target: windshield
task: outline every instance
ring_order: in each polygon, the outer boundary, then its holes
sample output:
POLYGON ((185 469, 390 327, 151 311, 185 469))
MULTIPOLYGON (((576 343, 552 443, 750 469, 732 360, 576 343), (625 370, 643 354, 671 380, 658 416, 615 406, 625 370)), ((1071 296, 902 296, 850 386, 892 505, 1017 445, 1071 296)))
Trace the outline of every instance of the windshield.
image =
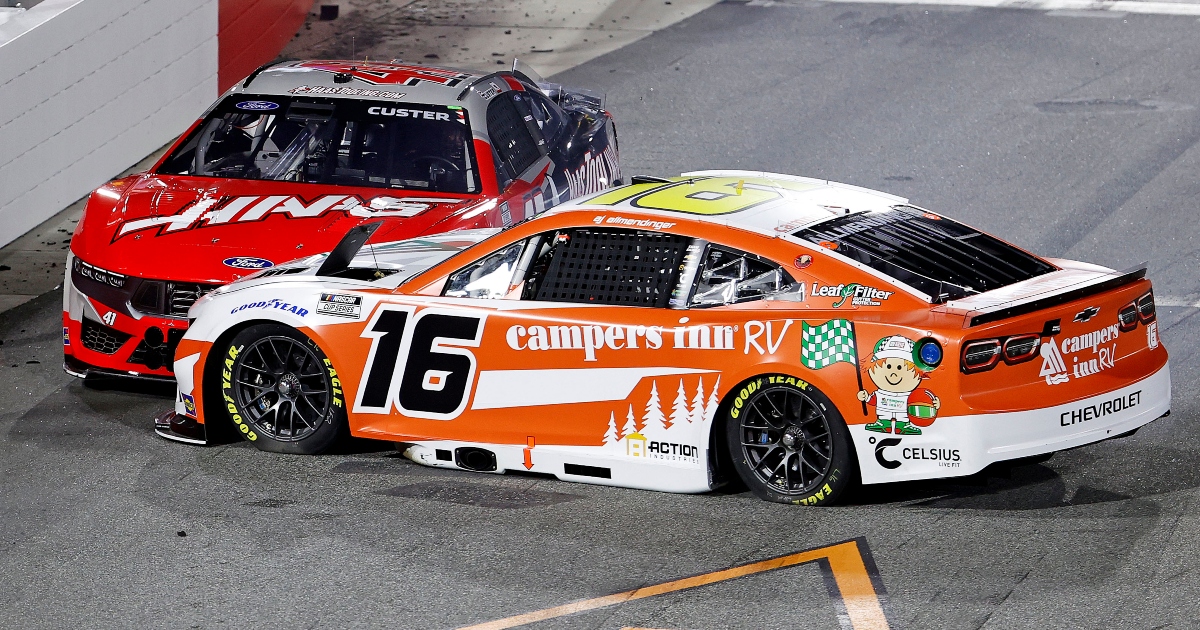
POLYGON ((369 187, 409 189, 465 194, 477 193, 480 189, 467 112, 459 107, 406 104, 359 100, 235 95, 226 98, 164 163, 159 173, 246 179, 286 181, 369 187))
POLYGON ((795 232, 793 236, 818 244, 864 264, 929 295, 939 302, 988 291, 1054 271, 1054 267, 1040 259, 993 237, 951 220, 910 206, 896 206, 888 211, 844 215, 795 232))

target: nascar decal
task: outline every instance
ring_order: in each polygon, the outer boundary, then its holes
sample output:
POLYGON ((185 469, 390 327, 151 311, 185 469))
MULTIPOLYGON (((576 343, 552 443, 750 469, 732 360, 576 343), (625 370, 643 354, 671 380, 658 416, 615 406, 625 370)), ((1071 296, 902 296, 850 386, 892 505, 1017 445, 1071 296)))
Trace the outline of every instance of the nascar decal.
POLYGON ((362 296, 331 293, 322 293, 319 300, 316 311, 318 313, 343 317, 358 318, 361 310, 362 296))
POLYGON ((324 195, 308 201, 298 196, 277 195, 273 196, 236 196, 200 199, 185 206, 173 215, 147 217, 122 223, 114 234, 113 242, 131 233, 157 228, 156 236, 199 227, 207 227, 234 222, 241 223, 261 221, 272 215, 281 214, 290 219, 317 218, 328 212, 343 212, 351 216, 363 218, 388 217, 410 217, 420 213, 439 203, 457 203, 459 199, 374 197, 368 202, 359 196, 339 195, 324 195))
MULTIPOLYGON (((706 397, 704 378, 699 378, 694 389, 686 387, 683 379, 679 380, 674 399, 667 412, 660 397, 658 379, 652 382, 650 394, 644 405, 636 413, 631 403, 625 411, 623 422, 618 422, 617 411, 610 412, 607 428, 602 437, 602 450, 607 453, 656 460, 706 465, 707 461, 702 441, 706 438, 719 404, 718 394, 720 381, 719 374, 706 397)), ((662 391, 669 393, 669 381, 662 391)))
POLYGON ((438 420, 450 420, 459 416, 466 407, 475 378, 477 359, 468 348, 480 346, 486 316, 426 307, 414 316, 414 308, 389 305, 378 308, 360 335, 373 340, 353 410, 357 413, 388 414, 394 407, 407 416, 438 420))

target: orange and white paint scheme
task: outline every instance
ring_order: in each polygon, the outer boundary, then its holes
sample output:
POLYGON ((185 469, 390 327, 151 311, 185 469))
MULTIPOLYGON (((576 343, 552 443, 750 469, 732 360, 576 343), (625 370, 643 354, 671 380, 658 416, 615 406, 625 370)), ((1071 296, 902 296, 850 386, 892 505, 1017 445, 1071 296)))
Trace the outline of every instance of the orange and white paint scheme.
POLYGON ((1074 261, 1042 258, 892 195, 820 180, 757 172, 710 171, 669 178, 634 178, 634 183, 569 202, 503 231, 478 230, 362 247, 349 234, 339 250, 277 266, 217 290, 196 303, 175 360, 179 392, 175 410, 155 419, 160 435, 203 444, 207 427, 229 426, 264 450, 314 454, 345 434, 402 443, 407 457, 420 464, 489 472, 530 471, 572 481, 676 492, 705 492, 736 476, 764 499, 810 505, 834 502, 848 485, 969 475, 995 462, 1042 455, 1128 433, 1169 412, 1171 388, 1167 353, 1159 339, 1152 290, 1143 268, 1123 272, 1074 261))

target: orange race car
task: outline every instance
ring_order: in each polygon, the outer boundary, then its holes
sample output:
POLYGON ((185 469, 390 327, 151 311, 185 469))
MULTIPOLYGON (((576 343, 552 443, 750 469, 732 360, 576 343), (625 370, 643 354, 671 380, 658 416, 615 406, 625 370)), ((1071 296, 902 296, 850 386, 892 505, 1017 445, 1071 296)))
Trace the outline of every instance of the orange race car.
POLYGON ((479 230, 363 247, 372 226, 354 227, 334 252, 279 265, 219 289, 198 301, 174 361, 179 393, 175 409, 156 418, 156 431, 168 438, 204 443, 206 423, 228 423, 263 451, 316 454, 345 434, 401 442, 408 458, 420 464, 485 472, 534 471, 565 480, 676 492, 705 492, 735 473, 763 499, 809 505, 831 503, 856 478, 867 484, 972 474, 995 462, 1040 455, 1126 434, 1170 411, 1168 354, 1158 338, 1153 295, 1143 267, 1123 272, 1069 260, 1045 259, 889 194, 818 180, 758 172, 697 172, 673 179, 635 178, 635 183, 568 203, 503 231, 479 230))

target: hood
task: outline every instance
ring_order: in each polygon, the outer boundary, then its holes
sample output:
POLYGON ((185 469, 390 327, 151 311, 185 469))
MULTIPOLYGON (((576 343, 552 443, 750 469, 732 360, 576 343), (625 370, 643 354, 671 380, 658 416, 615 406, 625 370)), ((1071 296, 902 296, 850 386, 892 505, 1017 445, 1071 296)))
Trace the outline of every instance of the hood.
POLYGON ((357 188, 299 183, 144 174, 109 183, 93 192, 72 242, 72 252, 87 262, 112 271, 136 277, 222 284, 265 268, 332 249, 351 227, 369 221, 385 219, 374 240, 393 241, 420 236, 448 217, 487 202, 482 197, 374 188, 357 188))

